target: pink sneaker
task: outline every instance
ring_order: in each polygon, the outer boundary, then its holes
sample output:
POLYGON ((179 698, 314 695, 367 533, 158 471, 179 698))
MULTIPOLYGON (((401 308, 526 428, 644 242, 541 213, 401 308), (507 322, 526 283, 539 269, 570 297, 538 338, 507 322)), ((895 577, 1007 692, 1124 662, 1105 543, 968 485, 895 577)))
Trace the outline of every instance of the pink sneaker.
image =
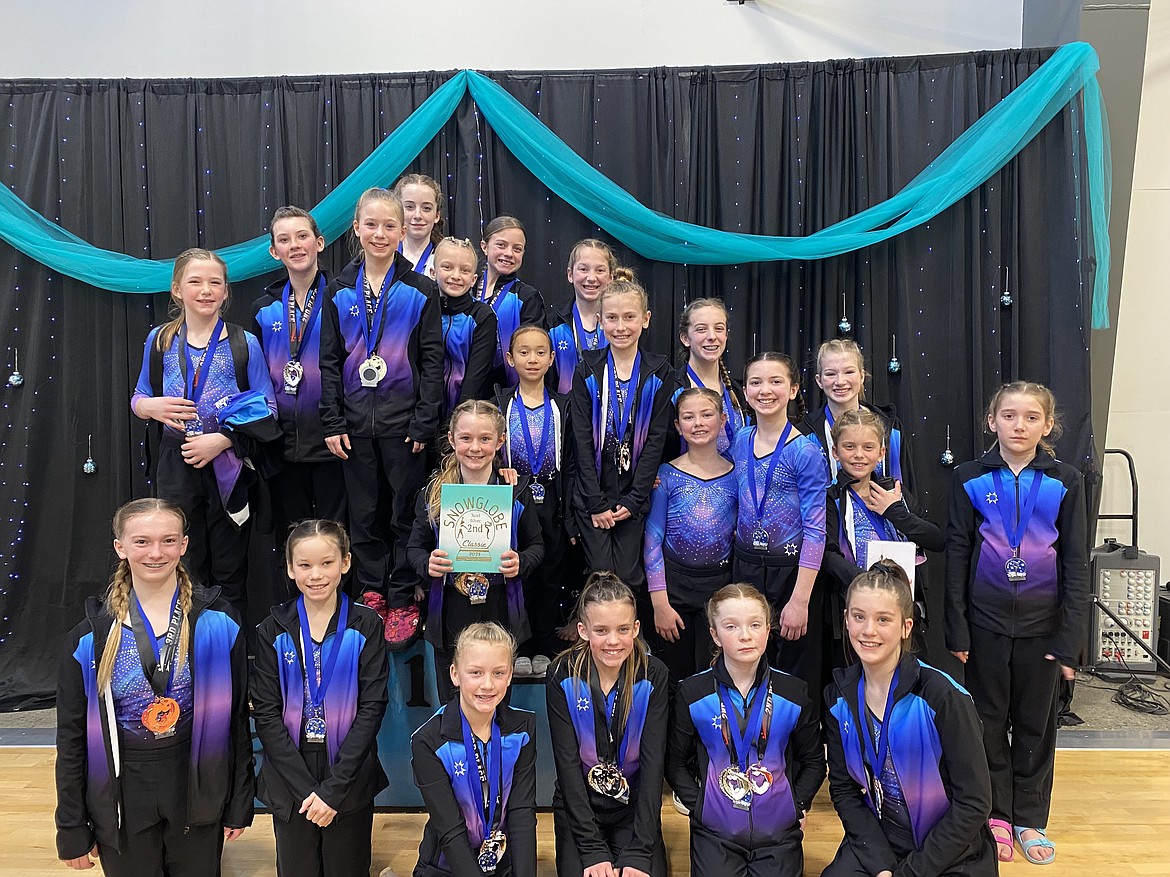
POLYGON ((388 610, 385 597, 379 593, 371 590, 363 593, 361 598, 361 602, 368 607, 374 610, 384 621, 388 610))
POLYGON ((392 651, 399 651, 407 649, 414 644, 421 632, 421 614, 418 604, 413 603, 400 608, 387 610, 384 617, 384 634, 387 646, 392 651))

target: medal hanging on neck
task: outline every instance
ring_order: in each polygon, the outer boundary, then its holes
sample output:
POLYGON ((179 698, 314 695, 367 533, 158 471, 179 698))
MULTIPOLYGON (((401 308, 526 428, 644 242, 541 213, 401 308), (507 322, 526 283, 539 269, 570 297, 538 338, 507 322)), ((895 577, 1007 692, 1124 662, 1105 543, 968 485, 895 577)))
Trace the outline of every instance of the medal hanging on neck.
POLYGON ((500 286, 493 291, 488 289, 488 272, 485 270, 482 282, 479 300, 485 302, 491 306, 494 311, 498 312, 499 304, 510 290, 516 281, 514 279, 500 286))
POLYGON ((619 472, 624 473, 631 471, 633 465, 632 442, 632 423, 633 411, 640 374, 640 352, 636 353, 624 400, 619 396, 616 368, 612 351, 608 355, 607 369, 610 406, 614 434, 617 440, 617 448, 616 461, 619 472))
MULTIPOLYGON (((723 384, 721 388, 724 401, 724 408, 727 419, 724 425, 724 431, 730 445, 734 440, 736 428, 733 423, 733 415, 735 411, 731 398, 729 388, 723 384)), ((707 388, 688 362, 686 366, 686 373, 693 384, 699 388, 707 388)))
POLYGON ((526 457, 531 475, 530 491, 535 504, 543 504, 546 493, 545 486, 538 480, 544 463, 552 430, 553 409, 549 393, 545 389, 542 407, 543 419, 539 446, 534 442, 528 410, 518 387, 515 396, 515 405, 518 407, 521 421, 521 430, 526 450, 526 457))
POLYGON ((181 711, 179 703, 170 694, 174 664, 176 658, 183 618, 177 587, 171 603, 169 621, 161 652, 153 629, 142 608, 136 593, 131 590, 130 613, 131 628, 145 677, 155 694, 155 698, 143 711, 141 719, 143 726, 154 734, 155 739, 164 739, 174 735, 181 711))
POLYGON ((359 267, 354 289, 360 289, 365 303, 365 319, 363 326, 367 357, 358 367, 359 379, 362 387, 371 388, 376 387, 387 374, 387 364, 377 352, 385 329, 388 292, 393 280, 393 265, 389 268, 382 282, 380 291, 376 298, 366 279, 365 272, 365 262, 359 267))
POLYGON ((491 725, 491 737, 485 759, 473 737, 469 723, 461 708, 460 712, 466 764, 476 764, 476 775, 467 770, 465 776, 473 800, 481 801, 480 815, 482 820, 483 838, 477 857, 478 865, 485 874, 491 874, 496 871, 506 850, 507 837, 500 827, 503 816, 502 796, 503 776, 502 738, 499 725, 494 716, 491 725))
POLYGON ((319 275, 316 286, 311 287, 307 295, 303 309, 298 309, 290 281, 286 282, 283 295, 287 317, 287 327, 289 354, 289 360, 283 368, 284 391, 286 395, 296 395, 298 387, 304 376, 304 369, 299 360, 305 341, 311 332, 313 323, 318 314, 319 308, 314 307, 317 298, 323 291, 325 283, 323 275, 319 275))
POLYGON ((889 749, 889 721, 892 713, 899 676, 899 668, 895 668, 888 690, 881 725, 877 732, 876 749, 865 693, 865 676, 863 672, 859 678, 857 694, 860 721, 858 725, 863 744, 863 760, 867 766, 870 777, 870 785, 874 798, 874 808, 880 820, 882 811, 883 797, 880 780, 889 749))
POLYGON ((599 760, 587 773, 587 781, 591 789, 599 794, 612 798, 622 804, 628 804, 630 796, 630 787, 621 765, 622 759, 620 750, 625 732, 625 719, 617 719, 617 706, 621 688, 616 683, 608 697, 602 693, 599 675, 595 665, 590 661, 589 680, 591 703, 599 760), (605 734, 604 738, 596 732, 599 718, 605 734), (607 745, 602 746, 603 738, 607 745))
MULTIPOLYGON (((186 398, 197 406, 207 382, 211 364, 224 327, 223 319, 218 319, 198 362, 193 361, 187 339, 187 326, 185 322, 180 330, 180 342, 181 354, 179 362, 183 380, 186 398)), ((204 423, 197 413, 195 418, 185 422, 185 434, 192 437, 202 435, 204 431, 204 423)))
POLYGON ((779 460, 793 428, 793 424, 790 420, 786 425, 771 455, 765 475, 764 487, 761 495, 758 489, 756 474, 759 462, 755 454, 755 443, 758 427, 753 427, 748 445, 749 486, 756 515, 756 526, 752 534, 752 548, 757 551, 767 551, 769 547, 769 535, 764 525, 763 512, 779 460))
POLYGON ((745 699, 744 722, 741 728, 738 715, 730 701, 730 689, 721 683, 716 683, 719 691, 721 733, 731 762, 719 775, 719 788, 737 810, 750 811, 755 796, 765 794, 773 783, 773 774, 763 763, 767 745, 773 708, 770 672, 765 669, 766 681, 762 680, 756 685, 756 692, 749 705, 745 699), (749 767, 748 759, 753 741, 756 749, 756 759, 749 767))
POLYGON ((1012 505, 1016 511, 1016 518, 1013 523, 1007 500, 1008 492, 1005 486, 1002 468, 993 471, 993 478, 996 486, 997 502, 1005 535, 1012 554, 1005 563, 1005 572, 1008 581, 1014 583, 1025 582, 1027 577, 1027 563, 1020 555, 1023 536, 1034 511, 1042 477, 1038 470, 1032 469, 1023 470, 1031 473, 1031 479, 1024 502, 1020 503, 1020 484, 1023 474, 1016 481, 1012 505))
POLYGON ((595 350, 601 348, 601 331, 600 320, 599 317, 592 332, 588 332, 584 328, 576 302, 571 307, 574 324, 575 341, 579 350, 595 350))
POLYGON ((305 605, 305 599, 303 595, 297 599, 297 610, 300 628, 303 663, 310 700, 304 711, 307 715, 304 730, 306 743, 325 743, 327 728, 324 709, 324 699, 332 677, 347 626, 349 601, 338 594, 339 603, 337 628, 327 654, 323 643, 318 656, 314 650, 305 605))

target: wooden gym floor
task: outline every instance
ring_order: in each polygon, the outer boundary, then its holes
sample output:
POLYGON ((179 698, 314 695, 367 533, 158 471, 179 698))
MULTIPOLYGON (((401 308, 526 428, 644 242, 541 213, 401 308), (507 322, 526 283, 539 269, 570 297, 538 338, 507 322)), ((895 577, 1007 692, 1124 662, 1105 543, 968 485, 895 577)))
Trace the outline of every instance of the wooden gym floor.
MULTIPOLYGON (((1001 874, 1017 877, 1035 873, 1035 877, 1107 875, 1111 877, 1170 875, 1170 750, 1058 750, 1050 835, 1059 848, 1056 862, 1036 873, 1017 850, 1013 862, 1001 865, 1001 874)), ((55 855, 53 817, 54 801, 53 748, 0 747, 0 852, 6 877, 37 877, 70 873, 55 855)), ((374 825, 374 875, 389 865, 401 877, 409 877, 413 869, 424 816, 411 814, 376 814, 374 825)), ((269 816, 258 816, 253 827, 224 851, 224 877, 274 874, 274 848, 269 816)), ((814 877, 831 860, 842 833, 824 786, 810 815, 805 845, 805 874, 814 877)), ((688 875, 687 822, 664 801, 663 828, 674 877, 688 875)), ((539 874, 554 877, 551 813, 539 814, 539 874)), ((100 874, 100 868, 85 873, 100 874)))

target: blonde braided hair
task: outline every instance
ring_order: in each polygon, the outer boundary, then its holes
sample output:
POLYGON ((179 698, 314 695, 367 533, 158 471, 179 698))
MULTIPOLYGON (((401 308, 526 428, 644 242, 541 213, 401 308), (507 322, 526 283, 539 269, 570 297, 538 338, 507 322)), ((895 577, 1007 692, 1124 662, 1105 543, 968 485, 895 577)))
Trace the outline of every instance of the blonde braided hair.
MULTIPOLYGON (((121 641, 121 625, 128 622, 130 610, 130 597, 133 584, 129 563, 126 559, 121 559, 113 574, 105 596, 106 608, 113 620, 110 633, 103 650, 97 676, 98 690, 103 691, 110 685, 121 641)), ((176 505, 166 500, 148 498, 131 501, 118 509, 112 523, 115 537, 120 539, 133 518, 160 512, 174 516, 179 521, 182 533, 187 531, 187 522, 184 512, 176 505)), ((176 574, 182 617, 176 661, 176 667, 186 661, 189 648, 190 632, 189 614, 191 609, 194 583, 180 560, 176 569, 176 574)))

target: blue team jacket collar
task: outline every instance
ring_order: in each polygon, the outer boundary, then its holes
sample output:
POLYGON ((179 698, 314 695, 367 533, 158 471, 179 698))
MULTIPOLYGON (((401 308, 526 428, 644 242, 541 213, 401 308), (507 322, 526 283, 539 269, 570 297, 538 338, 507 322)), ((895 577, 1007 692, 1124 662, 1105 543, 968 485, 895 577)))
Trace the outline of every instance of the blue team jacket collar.
MULTIPOLYGON (((998 441, 978 459, 978 463, 990 469, 1002 468, 1008 466, 1001 456, 998 441)), ((1055 458, 1042 449, 1037 447, 1036 457, 1024 468, 1047 469, 1056 465, 1055 458)))
MULTIPOLYGON (((727 687, 732 689, 736 689, 736 685, 730 676, 725 663, 724 656, 721 652, 712 667, 712 671, 717 681, 727 687)), ((753 684, 753 688, 758 685, 764 679, 771 669, 766 659, 761 659, 757 667, 757 671, 755 680, 753 684)))
MULTIPOLYGON (((283 629, 299 641, 300 635, 299 617, 297 611, 298 597, 272 607, 270 611, 272 616, 283 629)), ((340 604, 339 600, 326 628, 325 637, 335 633, 337 627, 340 604)), ((340 599, 345 600, 351 599, 339 588, 338 595, 340 599)))
MULTIPOLYGON (((900 659, 898 667, 899 679, 894 694, 895 702, 914 690, 918 683, 921 667, 918 658, 908 651, 904 651, 900 659)), ((859 705, 856 701, 857 686, 862 670, 860 663, 855 663, 845 668, 838 668, 833 671, 833 677, 841 696, 857 711, 859 705)))

